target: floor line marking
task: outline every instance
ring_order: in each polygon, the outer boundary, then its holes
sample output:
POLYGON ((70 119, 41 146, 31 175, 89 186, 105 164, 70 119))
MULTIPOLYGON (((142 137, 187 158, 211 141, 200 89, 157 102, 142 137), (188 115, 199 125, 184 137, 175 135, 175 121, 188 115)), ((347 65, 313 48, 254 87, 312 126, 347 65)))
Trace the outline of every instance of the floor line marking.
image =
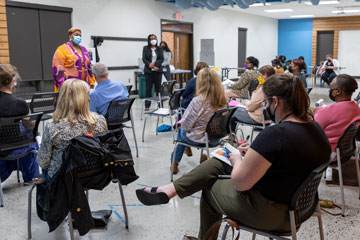
POLYGON ((121 220, 121 222, 125 224, 125 221, 121 216, 116 210, 113 210, 113 211, 117 217, 121 220))

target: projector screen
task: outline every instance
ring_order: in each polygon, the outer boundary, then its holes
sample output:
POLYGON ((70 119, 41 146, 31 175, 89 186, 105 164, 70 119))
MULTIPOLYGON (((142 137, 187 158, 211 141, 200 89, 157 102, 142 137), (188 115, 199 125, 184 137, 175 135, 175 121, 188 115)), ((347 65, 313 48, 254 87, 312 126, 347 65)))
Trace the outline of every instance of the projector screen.
POLYGON ((359 69, 360 61, 360 32, 359 30, 353 31, 354 30, 348 31, 339 31, 339 38, 338 59, 341 67, 345 67, 347 69, 342 69, 341 72, 342 73, 348 74, 352 76, 360 76, 360 67, 359 69))

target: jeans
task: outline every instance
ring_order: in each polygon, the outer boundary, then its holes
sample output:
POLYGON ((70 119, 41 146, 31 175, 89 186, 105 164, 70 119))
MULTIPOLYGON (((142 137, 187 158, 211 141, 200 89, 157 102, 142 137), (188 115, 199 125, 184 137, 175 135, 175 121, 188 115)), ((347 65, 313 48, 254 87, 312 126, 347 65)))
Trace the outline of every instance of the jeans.
MULTIPOLYGON (((198 145, 202 145, 202 143, 198 143, 191 140, 186 136, 186 132, 181 126, 178 131, 178 133, 177 140, 181 140, 189 144, 197 146, 198 145)), ((183 155, 184 151, 186 147, 186 146, 179 144, 178 143, 176 150, 175 156, 175 160, 178 164, 180 162, 183 155)), ((173 154, 174 153, 171 153, 171 157, 173 154)))

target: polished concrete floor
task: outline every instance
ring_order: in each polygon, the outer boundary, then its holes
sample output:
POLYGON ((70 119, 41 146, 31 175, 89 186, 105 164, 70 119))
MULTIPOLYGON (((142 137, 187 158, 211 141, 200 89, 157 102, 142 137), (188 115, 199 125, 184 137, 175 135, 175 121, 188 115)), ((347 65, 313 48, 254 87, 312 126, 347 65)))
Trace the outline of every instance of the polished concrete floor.
MULTIPOLYGON (((102 191, 90 191, 90 206, 92 210, 111 209, 113 213, 106 229, 91 230, 86 236, 80 237, 76 231, 76 239, 89 239, 93 240, 102 239, 127 239, 131 240, 144 239, 181 239, 185 233, 196 237, 199 225, 199 214, 200 192, 182 200, 177 197, 172 199, 168 205, 144 206, 138 201, 134 191, 145 186, 157 186, 170 182, 170 154, 173 148, 171 132, 161 133, 156 137, 155 132, 156 118, 148 119, 144 142, 141 141, 143 123, 140 119, 141 100, 137 99, 133 107, 136 135, 139 147, 139 157, 135 158, 135 148, 133 136, 130 129, 126 129, 125 133, 132 148, 134 157, 136 171, 140 178, 136 181, 124 187, 129 218, 129 229, 125 229, 123 212, 117 184, 111 184, 102 191)), ((0 240, 14 240, 27 238, 27 195, 29 187, 17 183, 15 171, 10 178, 4 182, 3 186, 5 205, 0 211, 0 240)), ((324 213, 323 218, 325 239, 332 240, 360 240, 360 204, 358 187, 345 187, 346 217, 334 216, 324 213)), ((48 225, 37 217, 34 203, 35 199, 35 192, 34 190, 32 212, 32 231, 33 239, 70 239, 66 221, 54 232, 48 234, 48 225)), ((312 218, 303 224, 298 234, 298 239, 319 239, 317 223, 316 218, 312 218)), ((322 182, 319 190, 320 198, 332 200, 340 204, 339 186, 330 186, 322 182)), ((193 157, 184 157, 180 165, 180 171, 176 178, 180 176, 198 165, 200 152, 193 149, 193 157)), ((328 96, 328 88, 320 88, 316 86, 311 93, 312 104, 322 97, 326 103, 330 103, 328 96)), ((242 231, 240 239, 251 239, 251 235, 242 231)), ((165 123, 169 124, 168 120, 164 119, 165 123)), ((261 236, 256 239, 266 239, 261 236)), ((245 129, 247 134, 250 129, 245 129)))

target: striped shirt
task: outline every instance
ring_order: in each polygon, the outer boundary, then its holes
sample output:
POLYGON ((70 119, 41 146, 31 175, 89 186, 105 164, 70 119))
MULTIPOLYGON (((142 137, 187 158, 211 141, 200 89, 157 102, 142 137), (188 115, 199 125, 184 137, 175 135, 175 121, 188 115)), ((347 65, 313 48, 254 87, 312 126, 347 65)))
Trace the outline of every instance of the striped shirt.
POLYGON ((203 104, 203 100, 202 96, 198 96, 193 98, 186 110, 183 116, 184 120, 181 124, 182 128, 186 131, 186 136, 191 140, 195 142, 201 143, 205 143, 205 133, 207 125, 213 113, 219 110, 212 107, 209 101, 203 104))

